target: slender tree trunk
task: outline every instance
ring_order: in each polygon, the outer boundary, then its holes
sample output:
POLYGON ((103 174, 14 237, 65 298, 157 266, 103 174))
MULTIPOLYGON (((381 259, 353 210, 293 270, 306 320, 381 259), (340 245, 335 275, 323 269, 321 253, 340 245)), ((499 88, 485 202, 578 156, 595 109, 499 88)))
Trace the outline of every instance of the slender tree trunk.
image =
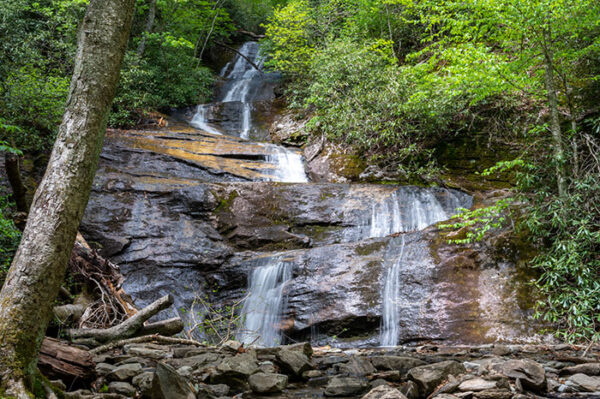
POLYGON ((558 101, 555 84, 553 59, 553 55, 551 47, 551 37, 550 33, 547 29, 544 33, 544 52, 545 82, 547 93, 548 103, 550 110, 550 128, 552 136, 554 151, 554 160, 556 164, 556 171, 557 185, 559 196, 562 197, 566 194, 566 181, 564 167, 564 152, 558 105, 558 101))
POLYGON ((20 166, 20 161, 18 155, 7 152, 5 156, 5 169, 13 194, 17 209, 20 212, 28 212, 28 206, 26 197, 27 191, 21 179, 20 166))
POLYGON ((69 97, 63 118, 44 178, 36 192, 22 239, 0 294, 0 396, 12 396, 20 399, 29 397, 27 392, 36 370, 37 354, 52 313, 52 308, 64 276, 76 235, 89 195, 103 140, 107 115, 114 96, 133 16, 134 0, 91 0, 79 30, 78 46, 69 97))
POLYGON ((140 59, 145 51, 145 47, 146 43, 147 35, 148 34, 152 33, 156 12, 156 0, 150 0, 148 17, 146 23, 145 32, 142 37, 137 49, 137 54, 140 59))

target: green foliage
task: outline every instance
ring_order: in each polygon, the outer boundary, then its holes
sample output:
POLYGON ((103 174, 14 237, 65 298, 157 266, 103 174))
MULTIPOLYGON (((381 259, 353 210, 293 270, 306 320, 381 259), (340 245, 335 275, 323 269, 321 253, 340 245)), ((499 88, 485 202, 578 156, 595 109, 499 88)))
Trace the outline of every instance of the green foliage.
POLYGON ((498 201, 493 205, 486 207, 478 208, 471 210, 465 209, 461 209, 459 213, 453 216, 452 219, 458 219, 458 222, 442 224, 439 227, 443 229, 466 229, 464 237, 455 238, 448 240, 449 243, 460 244, 467 244, 482 240, 490 230, 501 228, 508 219, 508 209, 514 201, 514 198, 505 198, 498 201))
POLYGON ((538 303, 536 316, 560 326, 555 332, 557 336, 568 341, 580 341, 587 338, 596 341, 600 339, 600 270, 600 210, 597 206, 600 202, 600 184, 596 175, 590 175, 576 180, 571 184, 569 195, 559 198, 541 188, 531 198, 529 210, 523 224, 540 250, 538 255, 532 262, 532 266, 540 271, 540 276, 535 285, 546 298, 538 303))
POLYGON ((196 60, 190 56, 190 47, 175 45, 171 42, 167 44, 161 38, 153 36, 149 38, 148 49, 149 57, 154 57, 153 63, 147 59, 140 60, 135 53, 131 52, 127 54, 109 121, 109 125, 124 127, 137 123, 145 110, 155 110, 167 112, 173 107, 203 102, 210 96, 213 80, 212 73, 206 67, 196 66, 196 60))
POLYGON ((57 128, 60 123, 69 87, 69 82, 67 78, 46 75, 40 68, 24 67, 10 73, 6 78, 0 91, 0 104, 3 108, 3 116, 9 125, 13 126, 13 129, 0 129, 0 139, 10 142, 15 146, 27 151, 39 151, 52 145, 57 128))
POLYGON ((267 40, 263 42, 264 47, 270 58, 267 64, 277 70, 287 75, 298 79, 304 75, 309 67, 314 54, 310 31, 315 27, 315 22, 309 12, 310 8, 309 3, 305 0, 292 0, 285 7, 281 7, 275 10, 273 15, 265 27, 267 40))

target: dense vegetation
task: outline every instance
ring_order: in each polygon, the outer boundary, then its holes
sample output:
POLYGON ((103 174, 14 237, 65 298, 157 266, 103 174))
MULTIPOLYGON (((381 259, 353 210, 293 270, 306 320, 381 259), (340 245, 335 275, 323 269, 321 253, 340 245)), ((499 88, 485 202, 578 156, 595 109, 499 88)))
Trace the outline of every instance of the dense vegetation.
POLYGON ((456 0, 434 1, 394 0, 375 1, 363 0, 291 0, 286 6, 277 9, 267 25, 265 47, 272 58, 271 65, 286 74, 291 105, 310 115, 309 125, 313 132, 346 144, 384 168, 393 168, 401 180, 415 177, 428 181, 444 168, 436 160, 436 147, 445 142, 485 135, 490 143, 508 142, 519 149, 512 159, 507 159, 487 173, 515 172, 516 182, 513 198, 491 207, 466 213, 456 227, 468 225, 473 229, 465 241, 483 238, 485 231, 504 222, 511 203, 521 203, 514 215, 515 225, 541 250, 530 266, 541 270, 536 286, 546 298, 538 304, 538 315, 561 326, 560 335, 569 340, 600 337, 600 207, 600 116, 598 99, 600 95, 600 3, 593 1, 555 0, 456 0))
MULTIPOLYGON (((270 59, 268 65, 284 73, 289 106, 309 118, 309 132, 346 145, 371 163, 396 174, 398 181, 430 183, 445 172, 436 155, 441 144, 484 136, 492 147, 497 143, 511 143, 516 155, 487 173, 512 173, 516 183, 511 201, 463 215, 462 225, 468 224, 474 229, 468 240, 482 238, 480 232, 506 220, 506 213, 512 211, 516 228, 542 250, 530 265, 541 272, 536 284, 547 300, 539 303, 538 315, 561 325, 560 335, 569 340, 600 338, 600 107, 600 2, 590 0, 139 0, 120 85, 108 123, 119 128, 145 122, 145 113, 202 102, 210 96, 214 75, 206 65, 222 50, 221 43, 234 41, 241 30, 266 34, 262 47, 270 59)), ((47 151, 54 139, 66 99, 79 21, 85 9, 86 0, 0 0, 0 138, 4 147, 35 153, 47 151)), ((7 201, 2 199, 0 267, 5 267, 18 241, 18 233, 9 217, 7 201)))
MULTIPOLYGON (((253 30, 271 14, 275 2, 270 0, 138 0, 133 29, 121 75, 119 87, 108 123, 114 127, 126 127, 144 123, 148 114, 156 111, 167 112, 172 108, 196 104, 207 99, 212 93, 213 73, 205 64, 211 61, 211 55, 224 51, 215 43, 230 41, 239 29, 253 30)), ((7 149, 17 149, 31 156, 47 152, 51 149, 65 107, 76 48, 77 28, 87 6, 88 0, 44 0, 33 2, 22 0, 0 0, 0 118, 0 144, 7 149)), ((18 244, 18 232, 10 220, 13 213, 8 201, 0 200, 2 234, 0 280, 18 244)))

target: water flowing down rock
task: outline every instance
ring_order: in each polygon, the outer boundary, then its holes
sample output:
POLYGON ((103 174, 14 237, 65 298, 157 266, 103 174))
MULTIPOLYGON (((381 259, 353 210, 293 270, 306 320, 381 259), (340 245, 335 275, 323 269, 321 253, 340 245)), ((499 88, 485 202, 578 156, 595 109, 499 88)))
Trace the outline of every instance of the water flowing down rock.
MULTIPOLYGON (((161 296, 172 293, 176 306, 161 317, 181 316, 188 325, 198 325, 204 316, 199 298, 222 310, 243 302, 237 309, 242 324, 236 334, 243 343, 271 346, 287 341, 311 339, 315 344, 375 346, 430 340, 454 342, 493 342, 499 339, 509 341, 533 336, 530 320, 530 301, 525 300, 529 278, 513 260, 500 261, 494 246, 479 242, 475 248, 448 248, 434 225, 473 205, 471 195, 448 188, 366 184, 308 183, 301 151, 264 142, 278 74, 260 72, 238 55, 220 71, 224 81, 215 94, 215 102, 197 107, 194 116, 185 115, 165 128, 150 130, 108 130, 89 203, 80 230, 102 255, 121 265, 125 290, 133 296, 138 306, 145 306, 161 296)), ((239 51, 260 67, 261 61, 256 42, 243 45, 239 51)), ((201 331, 188 332, 204 339, 201 331)))
POLYGON ((280 326, 284 302, 283 291, 287 282, 291 279, 291 265, 284 260, 267 258, 263 260, 264 264, 255 268, 249 280, 249 294, 245 301, 241 314, 243 325, 237 339, 246 344, 257 344, 263 346, 274 346, 282 343, 280 326))
POLYGON ((383 311, 382 324, 380 336, 380 341, 382 346, 396 346, 398 341, 399 333, 399 323, 398 294, 400 290, 399 283, 400 283, 399 274, 403 260, 405 240, 402 236, 399 256, 393 262, 386 274, 385 284, 383 294, 383 311))

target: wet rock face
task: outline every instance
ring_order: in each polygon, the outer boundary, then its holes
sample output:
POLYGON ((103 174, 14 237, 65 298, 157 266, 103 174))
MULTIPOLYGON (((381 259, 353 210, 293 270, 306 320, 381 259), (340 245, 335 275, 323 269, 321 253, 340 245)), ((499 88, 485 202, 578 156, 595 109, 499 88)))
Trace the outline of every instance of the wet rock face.
MULTIPOLYGON (((399 237, 367 238, 373 234, 386 234, 386 230, 372 232, 373 212, 387 207, 393 197, 430 195, 448 213, 457 204, 470 206, 469 197, 457 191, 390 186, 335 184, 288 184, 257 182, 213 183, 192 178, 196 170, 211 171, 184 161, 177 154, 134 149, 109 134, 81 229, 88 241, 100 248, 101 254, 120 264, 126 277, 125 290, 133 296, 140 307, 170 292, 176 299, 176 309, 190 311, 196 296, 209 294, 212 301, 226 305, 243 297, 252 271, 269 258, 284 258, 293 264, 292 279, 284 288, 285 304, 282 327, 287 335, 296 338, 311 338, 325 344, 335 335, 338 341, 355 337, 354 344, 377 345, 382 313, 382 295, 387 268, 399 257, 399 237), (208 284, 212 292, 204 292, 208 284)), ((427 243, 436 241, 437 233, 433 228, 424 232, 405 233, 406 251, 399 274, 400 342, 434 339, 475 342, 492 341, 508 331, 515 337, 527 330, 527 313, 512 298, 521 285, 511 264, 490 263, 489 258, 471 253, 455 254, 443 244, 431 249, 427 243)), ((413 212, 400 203, 397 213, 403 217, 413 212)), ((220 148, 217 153, 230 155, 234 152, 220 148)), ((238 160, 224 156, 225 165, 238 160)))

